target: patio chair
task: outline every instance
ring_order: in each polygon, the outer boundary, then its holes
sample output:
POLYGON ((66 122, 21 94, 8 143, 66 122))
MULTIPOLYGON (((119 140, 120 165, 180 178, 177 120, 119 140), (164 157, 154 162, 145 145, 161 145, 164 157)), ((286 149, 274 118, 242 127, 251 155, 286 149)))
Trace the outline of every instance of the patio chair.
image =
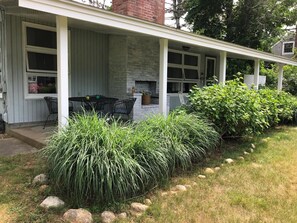
MULTIPOLYGON (((55 115, 59 114, 58 113, 58 101, 56 97, 44 97, 44 99, 46 102, 49 113, 43 127, 44 130, 47 123, 49 120, 50 116, 55 115)), ((70 116, 73 111, 73 107, 72 102, 69 106, 69 110, 70 116)), ((58 118, 59 117, 56 117, 56 121, 58 118)))
POLYGON ((117 118, 119 118, 123 120, 129 120, 130 118, 130 116, 129 116, 133 108, 134 104, 136 100, 136 98, 128 98, 130 99, 125 99, 116 101, 113 106, 113 110, 112 115, 113 116, 117 118))
POLYGON ((50 116, 55 115, 59 114, 58 113, 58 107, 57 98, 53 97, 44 97, 44 99, 46 102, 49 113, 43 127, 44 130, 45 128, 45 127, 50 117, 50 116))

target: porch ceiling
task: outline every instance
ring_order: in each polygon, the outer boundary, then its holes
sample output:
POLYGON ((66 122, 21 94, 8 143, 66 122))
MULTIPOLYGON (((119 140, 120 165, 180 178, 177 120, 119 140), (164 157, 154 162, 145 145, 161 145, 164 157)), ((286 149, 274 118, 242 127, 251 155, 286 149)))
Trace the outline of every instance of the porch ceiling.
POLYGON ((253 60, 258 59, 297 66, 297 62, 286 58, 244 47, 234 44, 214 39, 175 29, 134 18, 114 13, 68 0, 19 0, 19 6, 40 11, 51 13, 55 15, 61 15, 69 18, 69 23, 74 26, 77 25, 81 28, 84 27, 100 32, 109 33, 120 34, 152 36, 156 38, 162 38, 167 39, 171 42, 175 42, 186 45, 195 46, 195 47, 208 52, 212 51, 217 53, 221 51, 227 52, 229 57, 253 60))

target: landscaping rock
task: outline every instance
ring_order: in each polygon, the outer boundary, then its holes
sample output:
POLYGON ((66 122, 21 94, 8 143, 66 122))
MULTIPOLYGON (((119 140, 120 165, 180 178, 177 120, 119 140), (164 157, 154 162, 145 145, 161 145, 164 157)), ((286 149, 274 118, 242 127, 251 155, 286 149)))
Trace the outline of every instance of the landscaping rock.
POLYGON ((101 214, 102 222, 105 223, 110 223, 116 220, 116 216, 113 212, 109 211, 105 211, 101 214))
POLYGON ((167 196, 168 194, 168 192, 162 192, 161 194, 162 198, 163 196, 167 196))
POLYGON ((225 162, 229 164, 234 163, 234 160, 230 158, 226 159, 225 158, 225 162))
POLYGON ((214 170, 216 171, 218 171, 222 168, 218 167, 215 167, 214 170))
POLYGON ((251 148, 250 151, 252 154, 254 151, 254 149, 251 148))
POLYGON ((39 174, 41 175, 38 175, 33 179, 32 184, 35 185, 47 184, 48 183, 48 179, 47 175, 43 174, 39 174))
POLYGON ((171 196, 172 195, 176 195, 177 193, 177 191, 170 191, 171 196))
POLYGON ((198 178, 203 179, 207 178, 206 177, 205 175, 198 175, 198 178))
POLYGON ((133 202, 131 205, 132 210, 136 212, 144 212, 150 207, 141 203, 133 202))
POLYGON ((243 156, 239 156, 238 159, 240 160, 244 160, 244 157, 243 156))
POLYGON ((93 221, 92 214, 88 211, 84 209, 69 209, 68 211, 64 213, 63 218, 66 222, 73 223, 92 223, 93 221))
POLYGON ((244 150, 244 155, 249 155, 251 153, 249 153, 245 151, 244 150))
POLYGON ((47 185, 41 185, 39 188, 39 192, 41 193, 45 193, 45 191, 50 187, 47 185))
POLYGON ((124 212, 119 214, 116 216, 120 219, 126 219, 127 218, 127 214, 128 213, 124 212))
POLYGON ((209 168, 206 168, 204 172, 206 174, 214 174, 215 173, 213 169, 209 168))
POLYGON ((149 199, 145 199, 144 203, 147 205, 151 205, 152 203, 153 202, 149 199))
POLYGON ((251 145, 252 149, 255 149, 257 147, 252 143, 251 145))
POLYGON ((258 168, 262 168, 262 165, 260 164, 254 163, 250 164, 253 166, 251 167, 258 168))
POLYGON ((55 208, 60 208, 64 206, 65 204, 66 203, 59 198, 55 196, 50 196, 46 198, 40 205, 42 207, 46 209, 55 208))
POLYGON ((188 189, 183 185, 176 185, 174 189, 178 191, 185 191, 188 189))

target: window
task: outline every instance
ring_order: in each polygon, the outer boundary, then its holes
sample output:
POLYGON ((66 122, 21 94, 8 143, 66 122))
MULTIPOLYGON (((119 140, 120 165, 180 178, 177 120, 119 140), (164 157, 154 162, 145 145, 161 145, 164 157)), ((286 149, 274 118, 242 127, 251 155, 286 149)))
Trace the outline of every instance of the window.
POLYGON ((214 83, 216 74, 216 58, 212 57, 206 57, 205 67, 206 85, 210 85, 210 84, 214 83))
POLYGON ((173 50, 169 50, 168 55, 168 76, 167 93, 177 93, 179 92, 188 93, 191 88, 195 85, 198 85, 200 82, 200 55, 198 54, 190 53, 181 51, 173 50))
POLYGON ((295 42, 294 41, 290 41, 288 42, 284 42, 283 45, 283 55, 293 55, 294 53, 295 42))
POLYGON ((24 40, 24 59, 25 81, 25 94, 27 98, 39 98, 47 95, 57 94, 57 45, 55 28, 50 27, 46 26, 29 23, 23 23, 24 40))

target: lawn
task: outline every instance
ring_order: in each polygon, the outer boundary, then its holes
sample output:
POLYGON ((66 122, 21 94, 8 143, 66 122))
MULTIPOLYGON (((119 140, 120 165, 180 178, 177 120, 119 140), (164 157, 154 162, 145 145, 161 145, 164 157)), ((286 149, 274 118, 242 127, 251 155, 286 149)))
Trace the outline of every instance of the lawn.
MULTIPOLYGON (((297 222, 297 173, 296 169, 297 157, 297 127, 282 127, 270 131, 258 138, 227 142, 223 145, 225 152, 210 159, 206 162, 204 167, 198 166, 191 171, 175 176, 171 181, 167 188, 159 189, 148 195, 153 202, 146 214, 138 218, 131 217, 122 222, 234 222, 297 222), (234 164, 230 165, 225 164, 218 172, 203 179, 198 178, 199 174, 203 173, 203 168, 219 166, 224 159, 230 157, 236 160, 234 164), (188 184, 193 185, 194 181, 197 184, 187 191, 173 195, 161 196, 162 192, 168 190, 177 184, 188 184), (245 161, 240 161, 235 158, 242 155, 244 150, 250 149, 250 143, 257 145, 254 153, 245 156, 245 161)), ((34 187, 30 184, 34 176, 43 171, 43 162, 34 155, 30 154, 7 158, 0 158, 0 222, 62 222, 61 217, 64 210, 54 211, 44 211, 38 207, 42 200, 52 192, 48 191, 40 192, 38 187, 34 187)), ((99 213, 93 212, 97 209, 93 207, 92 212, 95 216, 95 222, 99 221, 99 213)))

